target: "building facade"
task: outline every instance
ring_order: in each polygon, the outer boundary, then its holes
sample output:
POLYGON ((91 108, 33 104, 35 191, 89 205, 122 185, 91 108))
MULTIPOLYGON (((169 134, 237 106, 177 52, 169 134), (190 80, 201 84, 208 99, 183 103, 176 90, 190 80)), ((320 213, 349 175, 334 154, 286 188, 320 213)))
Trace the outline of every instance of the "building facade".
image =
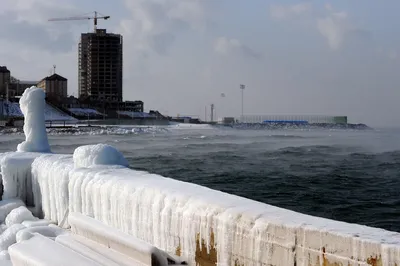
POLYGON ((6 96, 7 92, 7 87, 10 83, 11 75, 10 71, 8 70, 6 66, 0 66, 0 93, 2 96, 6 96))
POLYGON ((46 96, 60 99, 61 98, 67 98, 68 94, 67 89, 67 79, 55 73, 56 74, 54 74, 43 79, 37 84, 37 87, 41 88, 46 92, 46 96))
POLYGON ((123 98, 122 91, 123 63, 123 40, 121 35, 117 34, 107 33, 105 29, 97 29, 95 33, 85 33, 81 34, 81 40, 79 44, 79 58, 78 75, 79 97, 87 97, 93 100, 98 100, 110 102, 121 102, 123 98))
POLYGON ((9 88, 10 90, 10 96, 12 92, 15 96, 21 96, 23 92, 24 92, 26 88, 29 88, 33 86, 38 86, 36 85, 40 82, 36 81, 30 81, 11 79, 11 83, 9 88))

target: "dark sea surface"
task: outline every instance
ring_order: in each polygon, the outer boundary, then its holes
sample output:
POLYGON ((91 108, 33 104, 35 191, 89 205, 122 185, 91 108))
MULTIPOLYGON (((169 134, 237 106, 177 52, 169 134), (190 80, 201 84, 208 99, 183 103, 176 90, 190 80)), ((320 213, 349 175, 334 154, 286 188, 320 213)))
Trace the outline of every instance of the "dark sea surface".
MULTIPOLYGON (((400 130, 302 130, 298 129, 272 130, 236 129, 206 126, 175 126, 159 128, 127 128, 65 132, 51 131, 50 142, 55 153, 72 153, 76 147, 84 144, 107 143, 116 146, 129 160, 132 168, 151 172, 181 180, 195 183, 219 190, 303 213, 354 223, 358 223, 400 232, 400 130)), ((15 150, 18 143, 23 139, 22 135, 13 133, 0 136, 0 152, 15 150)))

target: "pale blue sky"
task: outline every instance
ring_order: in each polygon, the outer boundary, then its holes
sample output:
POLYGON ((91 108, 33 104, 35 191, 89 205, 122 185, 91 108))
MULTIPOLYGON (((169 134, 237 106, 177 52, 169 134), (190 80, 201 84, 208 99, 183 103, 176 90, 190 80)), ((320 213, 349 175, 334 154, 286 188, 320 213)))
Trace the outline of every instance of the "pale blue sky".
POLYGON ((48 75, 53 64, 57 64, 57 72, 69 79, 69 92, 77 94, 77 46, 80 32, 92 30, 90 22, 47 22, 48 18, 80 15, 96 10, 112 17, 109 21, 99 21, 99 26, 124 35, 124 100, 142 99, 145 103, 145 109, 157 109, 170 115, 197 115, 204 118, 204 108, 212 103, 216 105, 217 115, 240 115, 240 95, 239 84, 246 84, 245 99, 245 114, 307 114, 348 115, 351 122, 361 122, 380 126, 400 124, 399 111, 400 87, 400 21, 397 14, 400 7, 400 2, 395 0, 379 1, 366 0, 350 1, 337 0, 333 1, 202 0, 21 0, 4 0, 0 15, 0 65, 7 65, 18 79, 38 80, 48 75), (225 99, 219 96, 225 92, 225 99))

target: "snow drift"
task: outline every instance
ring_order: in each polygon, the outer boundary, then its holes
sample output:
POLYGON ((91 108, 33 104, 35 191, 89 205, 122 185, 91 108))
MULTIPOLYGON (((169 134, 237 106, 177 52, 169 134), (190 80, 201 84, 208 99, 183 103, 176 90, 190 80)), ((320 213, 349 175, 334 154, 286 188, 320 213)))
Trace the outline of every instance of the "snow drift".
POLYGON ((116 165, 127 166, 129 165, 127 161, 122 154, 118 150, 111 146, 106 144, 99 144, 95 145, 87 145, 78 147, 74 152, 73 157, 75 167, 88 167, 98 165, 116 165))

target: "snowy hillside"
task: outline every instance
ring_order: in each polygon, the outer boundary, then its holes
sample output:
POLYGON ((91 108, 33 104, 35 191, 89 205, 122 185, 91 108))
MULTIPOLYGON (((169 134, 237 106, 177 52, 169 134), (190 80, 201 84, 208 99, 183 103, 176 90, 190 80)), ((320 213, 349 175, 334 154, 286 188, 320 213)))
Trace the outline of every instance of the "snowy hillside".
POLYGON ((18 103, 10 102, 2 102, 1 104, 3 105, 2 108, 3 111, 5 116, 18 117, 23 117, 23 115, 21 111, 18 103))
POLYGON ((118 111, 116 112, 120 115, 124 115, 128 116, 132 118, 139 118, 152 117, 154 116, 149 114, 149 113, 142 112, 138 112, 122 111, 118 111))
POLYGON ((94 109, 84 108, 69 108, 68 110, 74 114, 74 115, 81 116, 102 116, 105 115, 101 113, 94 109))
MULTIPOLYGON (((45 119, 48 121, 74 121, 78 119, 76 119, 58 110, 47 104, 45 106, 45 119)), ((5 116, 14 117, 23 117, 23 115, 20 109, 19 103, 13 102, 7 102, 3 101, 1 102, 0 103, 0 113, 2 109, 3 111, 5 116)))
POLYGON ((46 121, 74 121, 78 119, 68 115, 65 113, 58 110, 47 104, 46 103, 45 110, 45 117, 46 121))

